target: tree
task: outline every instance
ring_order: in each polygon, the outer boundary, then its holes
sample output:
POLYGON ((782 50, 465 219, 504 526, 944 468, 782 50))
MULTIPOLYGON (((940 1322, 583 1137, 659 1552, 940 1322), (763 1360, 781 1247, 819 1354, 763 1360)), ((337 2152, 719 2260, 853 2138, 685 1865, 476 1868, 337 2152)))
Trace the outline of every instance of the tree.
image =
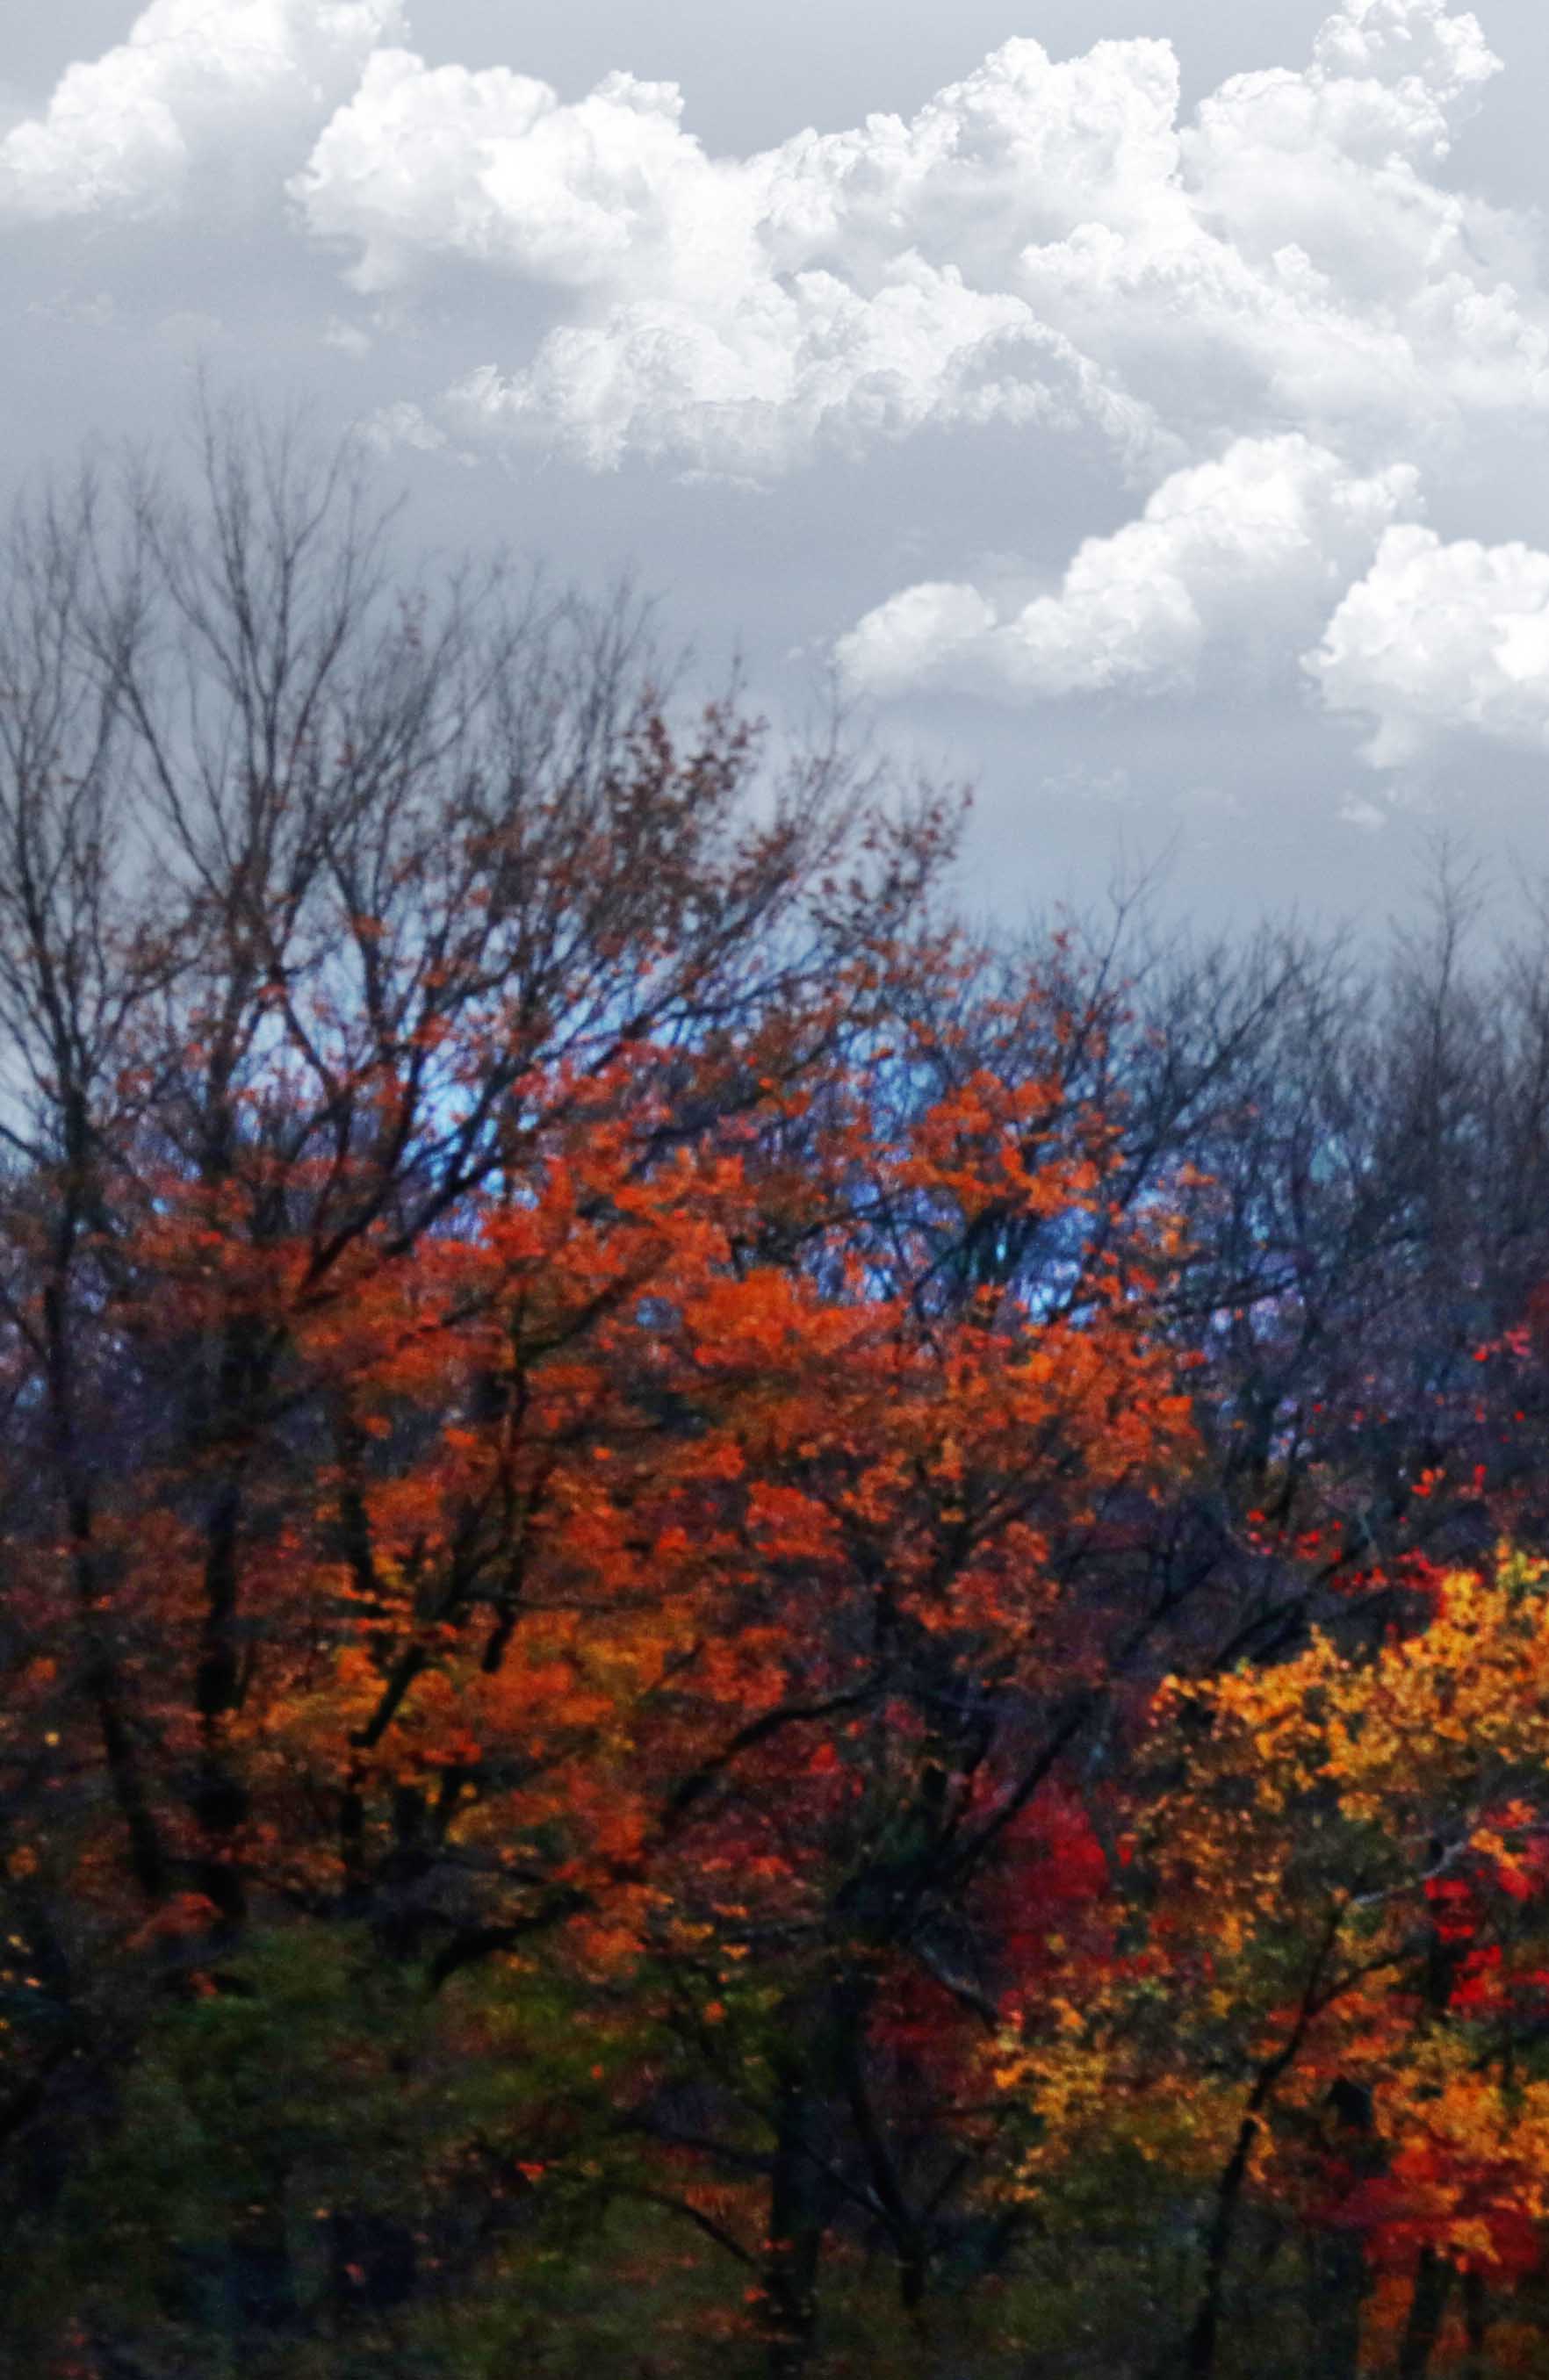
POLYGON ((117 2078, 161 2000, 287 1911, 365 1918, 401 1957, 437 1938, 444 1968, 534 1912, 434 1904, 459 1807, 595 1738, 661 1648, 645 1618, 617 1623, 625 1676, 496 1762, 465 1756, 440 1649, 481 1630, 476 1675, 499 1676, 536 1541, 608 1426, 671 1408, 641 1355, 626 1380, 609 1330, 644 1347, 643 1300, 672 1297, 749 1214, 733 1183, 741 1136, 773 1127, 809 1076, 870 1034, 948 843, 939 807, 880 808, 835 744, 766 770, 757 733, 722 704, 670 720, 638 612, 510 593, 497 577, 403 594, 355 463, 207 409, 189 497, 139 470, 38 503, 13 526, 4 648, 0 1014, 8 1042, 4 1306, 8 1402, 6 1836, 31 2021, 13 2028, 14 2085, 2 2117, 19 2196, 45 2215, 91 2139, 116 2120, 117 2078))
POLYGON ((1214 2372, 1229 2310, 1240 2327, 1253 2312, 1230 2297, 1245 2233, 1257 2216, 1260 2275, 1298 2239, 1356 2244, 1355 2298, 1375 2284, 1361 2363, 1351 2334, 1345 2370, 1426 2371, 1450 2289, 1460 2277, 1480 2346, 1486 2290, 1537 2270, 1547 2209, 1540 2189, 1549 2095, 1542 2058, 1549 1817, 1543 1789, 1549 1620, 1542 1565, 1503 1552, 1489 1572, 1439 1577, 1425 1622, 1360 1658, 1320 1632, 1295 1659, 1189 1685, 1170 1681, 1156 1697, 1147 1757, 1157 1781, 1109 1914, 1113 1941, 1031 2021, 1001 2078, 1042 2113, 1027 2180, 1038 2188, 1071 2156, 1157 2159, 1202 2205, 1196 2301, 1175 2368, 1197 2380, 1214 2372))
POLYGON ((1456 2342, 1479 2380, 1543 2314, 1542 1281, 1543 970, 1530 945, 1486 976, 1466 965, 1459 895, 1383 969, 1288 929, 1213 946, 1152 937, 1143 916, 986 946, 946 912, 953 808, 860 768, 837 735, 796 754, 661 669, 639 606, 587 604, 499 571, 407 579, 355 459, 207 406, 184 477, 107 470, 17 516, 0 617, 0 2201, 19 2252, 0 2337, 29 2370, 69 2378, 628 2372, 637 2380, 832 2380, 878 2366, 922 2380, 1433 2369, 1456 2342))

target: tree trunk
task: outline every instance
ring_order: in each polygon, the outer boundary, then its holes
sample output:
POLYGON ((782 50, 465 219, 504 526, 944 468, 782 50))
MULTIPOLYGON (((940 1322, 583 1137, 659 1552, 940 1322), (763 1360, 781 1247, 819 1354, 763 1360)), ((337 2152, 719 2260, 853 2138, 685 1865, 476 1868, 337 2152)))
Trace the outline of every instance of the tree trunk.
POLYGON ((1230 2158, 1222 2174, 1207 2243, 1204 2283, 1200 2303, 1187 2343, 1183 2368, 1187 2380, 1209 2380, 1214 2369, 1226 2270, 1248 2166, 1259 2129, 1257 2117, 1250 2114, 1243 2119, 1230 2158))
POLYGON ((1429 2246, 1421 2252, 1409 2313, 1397 2361, 1397 2380, 1425 2380, 1456 2273, 1453 2265, 1429 2246))
POLYGON ((1482 2275, 1470 2269, 1464 2274, 1462 2282, 1466 2339, 1466 2357, 1462 2369, 1464 2380, 1485 2380, 1485 2352, 1489 2318, 1488 2289, 1482 2275))
POLYGON ((810 2363, 816 2331, 817 2289, 824 2220, 819 2192, 820 2177, 812 2161, 809 2141, 810 2096, 798 2076, 789 2073, 781 2083, 770 2195, 769 2243, 762 2290, 769 2342, 768 2380, 796 2380, 810 2363))
POLYGON ((1311 2369, 1318 2380, 1360 2380, 1361 2307, 1368 2277, 1360 2240, 1348 2230, 1328 2229, 1315 2233, 1310 2241, 1308 2274, 1310 2293, 1311 2369))

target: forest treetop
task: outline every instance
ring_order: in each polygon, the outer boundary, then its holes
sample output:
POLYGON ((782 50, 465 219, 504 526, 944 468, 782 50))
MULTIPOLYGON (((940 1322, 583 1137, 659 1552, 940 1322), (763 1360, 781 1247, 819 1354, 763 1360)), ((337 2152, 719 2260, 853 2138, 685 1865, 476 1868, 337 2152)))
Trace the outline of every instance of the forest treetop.
POLYGON ((55 2375, 570 2372, 835 2374, 872 2368, 999 2380, 1088 2370, 1423 2372, 1456 2324, 1481 2373, 1542 2321, 1543 1716, 1549 945, 1468 961, 1465 891, 1444 883, 1433 932, 1375 958, 1287 928, 1216 943, 1156 936, 1133 911, 994 944, 953 922, 946 878, 957 805, 861 763, 838 733, 776 753, 729 697, 695 707, 656 670, 640 613, 471 571, 406 589, 351 456, 207 407, 190 483, 109 468, 25 505, 10 529, 0 624, 0 1538, 1 2193, 25 2252, 3 2322, 28 2368, 55 2375))

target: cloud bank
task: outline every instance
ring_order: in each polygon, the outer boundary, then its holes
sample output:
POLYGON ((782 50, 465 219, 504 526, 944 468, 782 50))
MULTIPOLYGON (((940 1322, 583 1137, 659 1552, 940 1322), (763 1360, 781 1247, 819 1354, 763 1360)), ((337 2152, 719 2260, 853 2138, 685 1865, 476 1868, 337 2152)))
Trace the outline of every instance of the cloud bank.
POLYGON ((291 186, 308 229, 340 247, 360 294, 411 293, 449 256, 550 287, 568 315, 524 361, 493 358, 448 397, 461 426, 551 444, 600 469, 630 455, 769 479, 831 447, 998 420, 1056 432, 1092 428, 1142 482, 1229 438, 1298 426, 1370 463, 1402 437, 1421 448, 1489 412, 1539 408, 1549 395, 1545 326, 1516 289, 1528 266, 1523 236, 1495 211, 1443 187, 1433 170, 1498 65, 1475 19, 1435 0, 1351 0, 1323 27, 1307 67, 1234 77, 1180 123, 1177 60, 1165 40, 1100 41, 1084 56, 1055 63, 1035 40, 1013 39, 908 120, 881 114, 838 135, 805 133, 750 158, 712 158, 686 128, 677 87, 615 74, 578 103, 507 68, 431 67, 407 48, 378 51, 291 186))
POLYGON ((0 224, 201 225, 207 207, 249 205, 339 265, 345 311, 319 337, 402 376, 362 419, 372 443, 470 460, 490 453, 548 455, 592 473, 636 467, 758 487, 934 432, 966 450, 990 429, 1028 458, 1007 483, 1004 540, 1039 541, 1038 492, 1075 442, 1123 494, 1126 526, 1079 543, 1055 577, 1025 568, 1017 599, 957 577, 882 589, 835 647, 850 684, 880 698, 949 687, 1018 704, 1292 688, 1360 725, 1374 765, 1397 767, 1458 728, 1536 750, 1549 731, 1548 558, 1526 546, 1446 541, 1422 523, 1426 488, 1498 442, 1549 429, 1549 320, 1530 226, 1447 182, 1453 137, 1501 67, 1474 16, 1442 0, 1343 0, 1299 64, 1234 76, 1186 114, 1170 42, 1113 39, 1057 61, 1035 39, 1012 39, 907 118, 890 114, 744 155, 715 155, 693 134, 677 85, 617 71, 573 99, 515 67, 432 66, 414 50, 402 0, 151 0, 117 47, 66 71, 46 107, 0 138, 0 224), (426 378, 427 326, 450 273, 478 292, 482 360, 426 378))
POLYGON ((1371 559, 1388 523, 1417 501, 1419 474, 1405 464, 1358 479, 1328 450, 1294 432, 1275 440, 1238 440, 1222 460, 1175 472, 1152 496, 1141 516, 1111 536, 1084 541, 1055 593, 1039 596, 1006 618, 972 585, 917 585, 877 608, 839 643, 839 660, 853 686, 882 696, 932 685, 1027 700, 1076 694, 1168 694, 1193 689, 1205 669, 1230 664, 1234 676, 1263 677, 1289 666, 1301 642, 1322 624, 1335 597, 1371 559))

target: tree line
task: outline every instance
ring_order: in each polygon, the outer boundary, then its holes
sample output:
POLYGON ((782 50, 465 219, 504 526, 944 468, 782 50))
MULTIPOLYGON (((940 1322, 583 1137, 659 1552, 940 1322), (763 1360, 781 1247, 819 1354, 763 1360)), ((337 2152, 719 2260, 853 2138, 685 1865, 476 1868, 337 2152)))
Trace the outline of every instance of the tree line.
POLYGON ((50 2380, 550 2376, 1181 2380, 1533 2369, 1549 2319, 1549 932, 1476 944, 1468 878, 1444 865, 1426 917, 1381 948, 1291 924, 1205 940, 1123 898, 1101 916, 975 934, 953 906, 958 801, 867 763, 837 727, 798 748, 665 665, 638 603, 581 600, 495 565, 409 576, 356 455, 207 405, 185 468, 112 463, 25 502, 7 530, 0 600, 0 2199, 5 2354, 50 2380))

